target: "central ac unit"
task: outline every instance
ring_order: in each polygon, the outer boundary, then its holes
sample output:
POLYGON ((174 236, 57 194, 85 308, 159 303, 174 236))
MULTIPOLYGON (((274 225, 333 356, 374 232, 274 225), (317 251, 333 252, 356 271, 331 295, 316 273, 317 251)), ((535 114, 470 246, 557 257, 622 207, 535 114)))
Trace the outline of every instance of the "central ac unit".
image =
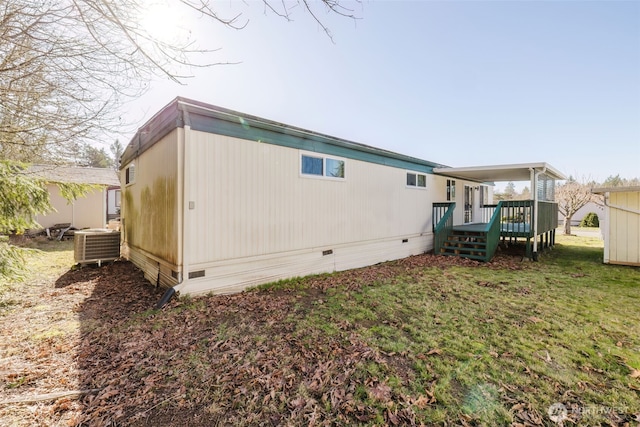
POLYGON ((95 263, 99 265, 105 261, 112 261, 120 257, 120 231, 104 229, 89 229, 75 232, 74 243, 74 256, 76 263, 82 264, 95 263))

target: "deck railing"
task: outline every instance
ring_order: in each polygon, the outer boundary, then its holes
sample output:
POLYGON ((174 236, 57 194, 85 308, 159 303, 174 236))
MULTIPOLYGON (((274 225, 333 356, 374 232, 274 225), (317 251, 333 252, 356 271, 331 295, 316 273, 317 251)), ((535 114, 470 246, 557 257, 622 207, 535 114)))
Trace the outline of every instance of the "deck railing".
MULTIPOLYGON (((516 201, 502 201, 501 214, 501 231, 505 234, 510 234, 520 237, 533 237, 535 216, 533 207, 534 205, 534 200, 520 200, 516 201)), ((558 211, 557 202, 538 201, 538 207, 537 230, 539 234, 554 230, 558 225, 557 213, 558 211)), ((482 222, 488 223, 496 209, 497 205, 485 205, 482 209, 482 222)))
POLYGON ((455 202, 436 202, 438 203, 433 203, 432 208, 432 231, 436 232, 435 231, 440 221, 445 215, 448 211, 452 212, 455 207, 455 202))
POLYGON ((453 227, 453 214, 455 207, 455 202, 446 202, 444 203, 433 203, 432 212, 432 220, 434 235, 434 253, 439 254, 453 227))
POLYGON ((538 233, 542 233, 555 230, 558 226, 558 206, 556 202, 538 201, 538 212, 537 225, 538 233))
MULTIPOLYGON (((532 222, 534 214, 533 206, 534 200, 518 200, 516 201, 501 201, 500 206, 500 228, 502 233, 511 233, 525 237, 533 233, 532 222)), ((481 209, 482 213, 483 222, 490 222, 490 218, 493 217, 498 205, 486 205, 481 209)))
POLYGON ((491 217, 488 221, 485 227, 486 239, 486 252, 484 261, 488 262, 491 260, 499 244, 501 231, 501 215, 502 207, 504 202, 500 201, 493 210, 493 213, 491 217))

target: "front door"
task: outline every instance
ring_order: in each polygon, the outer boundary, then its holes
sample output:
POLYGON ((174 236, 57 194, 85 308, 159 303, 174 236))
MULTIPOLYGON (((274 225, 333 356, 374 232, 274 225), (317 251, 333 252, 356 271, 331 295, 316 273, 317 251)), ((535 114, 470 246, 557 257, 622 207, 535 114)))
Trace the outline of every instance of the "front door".
POLYGON ((465 185, 464 188, 464 223, 473 223, 473 214, 474 200, 473 187, 465 185))

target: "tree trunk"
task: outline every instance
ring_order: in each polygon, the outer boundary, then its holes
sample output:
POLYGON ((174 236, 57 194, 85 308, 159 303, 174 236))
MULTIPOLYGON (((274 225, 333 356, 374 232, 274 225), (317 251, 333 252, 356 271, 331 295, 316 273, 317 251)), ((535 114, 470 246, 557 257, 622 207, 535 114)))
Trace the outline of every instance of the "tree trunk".
POLYGON ((565 235, 571 235, 571 220, 572 216, 565 216, 564 223, 564 231, 565 235))

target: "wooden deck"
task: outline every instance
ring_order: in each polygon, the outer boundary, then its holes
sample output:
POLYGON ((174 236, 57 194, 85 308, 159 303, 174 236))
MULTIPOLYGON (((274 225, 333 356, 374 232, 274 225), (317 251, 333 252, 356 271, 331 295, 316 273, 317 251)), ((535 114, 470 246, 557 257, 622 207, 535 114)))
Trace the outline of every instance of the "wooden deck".
POLYGON ((534 246, 541 249, 555 245, 555 230, 557 226, 557 204, 553 202, 537 202, 538 209, 534 210, 534 200, 525 200, 523 201, 503 201, 496 205, 485 205, 482 209, 482 222, 457 225, 453 225, 452 213, 455 208, 455 203, 434 203, 433 207, 434 229, 435 242, 434 251, 443 255, 453 255, 489 261, 500 240, 504 242, 514 242, 521 238, 526 239, 526 256, 532 259, 538 259, 534 246))

